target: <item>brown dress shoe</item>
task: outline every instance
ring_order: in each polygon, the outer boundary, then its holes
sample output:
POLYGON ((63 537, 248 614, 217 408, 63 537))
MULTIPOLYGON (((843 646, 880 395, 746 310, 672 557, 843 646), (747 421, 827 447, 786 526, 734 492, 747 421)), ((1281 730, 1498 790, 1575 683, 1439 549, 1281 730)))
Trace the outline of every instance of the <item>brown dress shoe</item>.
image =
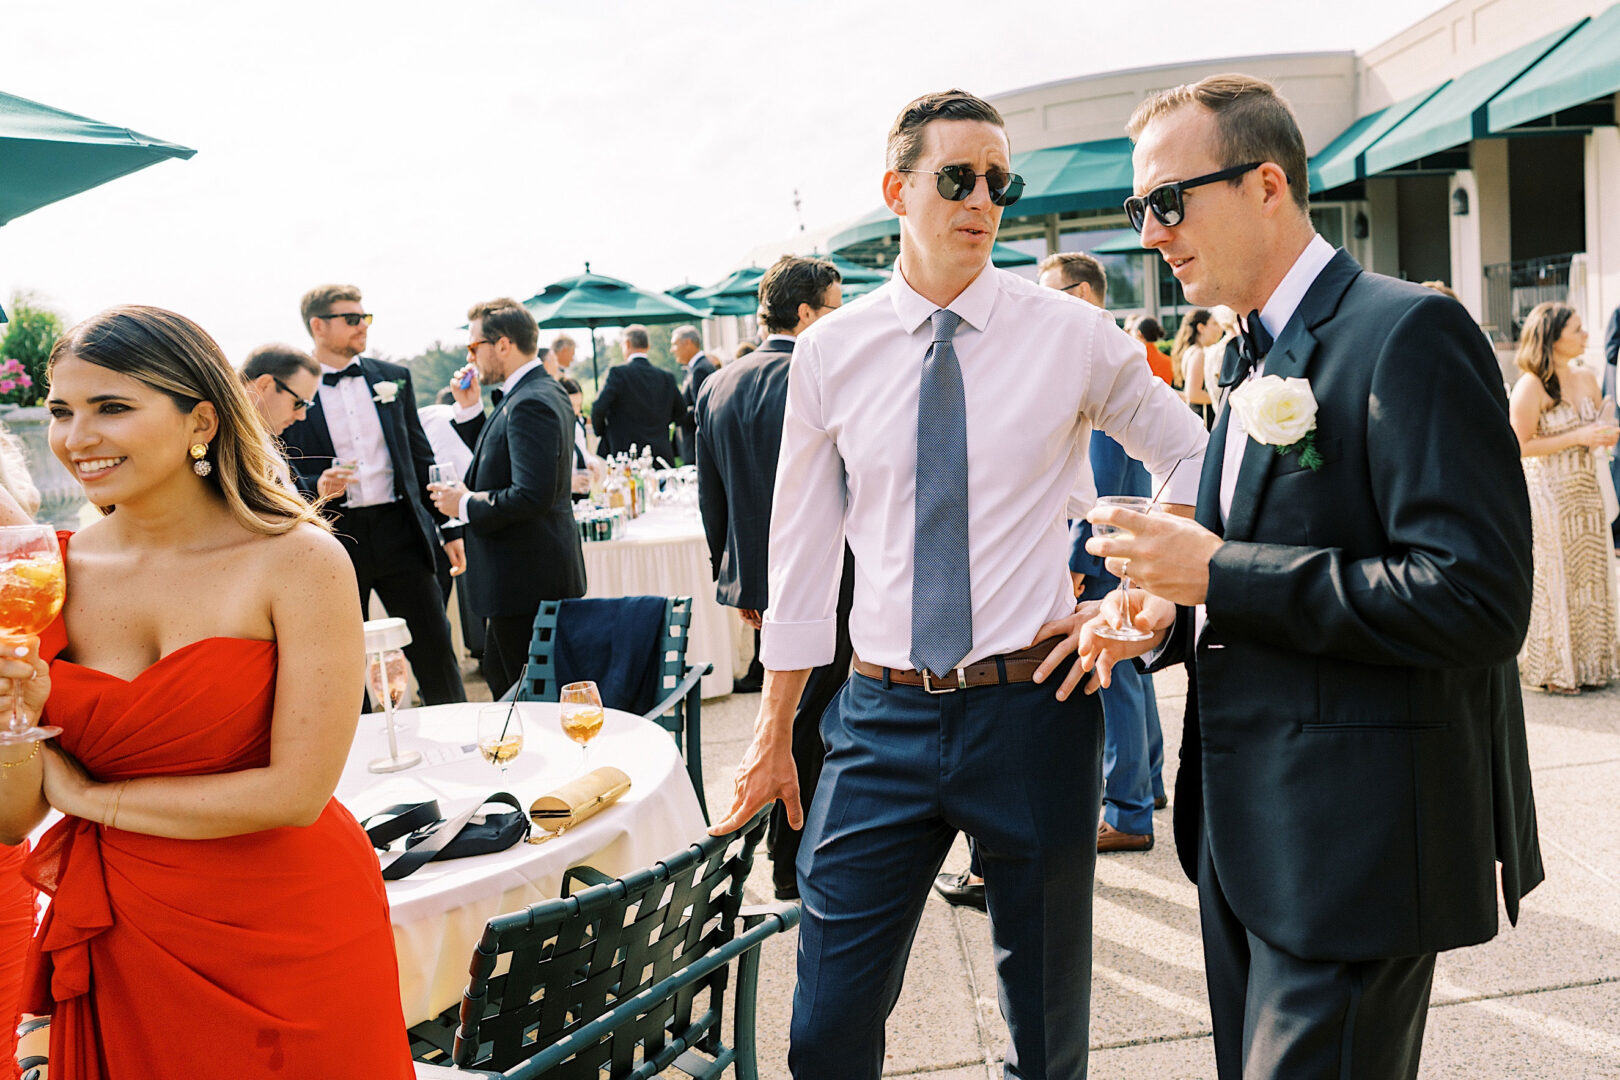
POLYGON ((1168 796, 1162 794, 1155 797, 1153 804, 1155 810, 1160 810, 1164 809, 1168 806, 1169 802, 1168 796))
POLYGON ((1097 847, 1098 853, 1119 852, 1146 852, 1154 846, 1154 834, 1132 834, 1119 831, 1104 821, 1099 824, 1097 847))

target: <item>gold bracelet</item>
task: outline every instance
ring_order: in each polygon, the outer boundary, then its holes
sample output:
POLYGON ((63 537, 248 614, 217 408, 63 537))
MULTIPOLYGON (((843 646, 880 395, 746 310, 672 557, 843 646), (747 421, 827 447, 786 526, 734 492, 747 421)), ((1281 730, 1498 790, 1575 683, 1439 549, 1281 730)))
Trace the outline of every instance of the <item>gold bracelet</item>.
POLYGON ((11 769, 25 765, 32 761, 39 753, 40 744, 40 740, 35 740, 32 744, 32 748, 27 756, 17 761, 0 761, 0 769, 11 769))
POLYGON ((123 793, 130 780, 126 780, 119 783, 118 787, 111 801, 111 812, 103 823, 106 828, 117 829, 116 820, 123 793))

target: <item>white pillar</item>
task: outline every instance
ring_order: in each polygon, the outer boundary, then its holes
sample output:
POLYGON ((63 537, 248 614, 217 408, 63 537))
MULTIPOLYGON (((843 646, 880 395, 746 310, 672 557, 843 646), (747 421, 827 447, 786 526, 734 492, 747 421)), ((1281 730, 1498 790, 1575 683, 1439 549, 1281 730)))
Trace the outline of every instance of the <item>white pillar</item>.
POLYGON ((1588 361, 1595 365, 1604 363, 1603 344, 1610 315, 1620 303, 1620 129, 1611 126, 1594 129, 1585 139, 1585 207, 1587 270, 1587 295, 1583 317, 1589 332, 1588 361))
POLYGON ((1474 173, 1470 170, 1460 170, 1452 175, 1449 187, 1447 209, 1450 227, 1451 286, 1465 307, 1478 322, 1483 318, 1483 263, 1481 257, 1481 229, 1482 209, 1474 173), (1459 191, 1467 198, 1468 211, 1467 215, 1458 215, 1451 211, 1459 191))

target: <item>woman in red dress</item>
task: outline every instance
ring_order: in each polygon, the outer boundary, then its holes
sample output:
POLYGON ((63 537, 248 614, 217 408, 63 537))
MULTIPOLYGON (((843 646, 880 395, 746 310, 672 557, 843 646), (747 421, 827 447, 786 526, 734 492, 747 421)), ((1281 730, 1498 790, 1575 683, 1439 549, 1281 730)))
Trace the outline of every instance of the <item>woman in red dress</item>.
POLYGON ((20 687, 26 712, 64 729, 39 752, 0 746, 11 767, 0 789, 0 842, 20 840, 52 806, 64 814, 28 858, 28 878, 53 898, 30 952, 24 1009, 49 1014, 52 1079, 352 1076, 404 1080, 412 1075, 398 992, 396 961, 378 863, 356 821, 332 798, 361 708, 363 645, 353 572, 344 551, 314 511, 275 483, 266 430, 217 346, 195 323, 159 309, 130 307, 106 311, 71 329, 52 353, 49 396, 51 447, 106 516, 63 542, 69 586, 62 616, 22 658, 0 657, 0 695, 20 687))

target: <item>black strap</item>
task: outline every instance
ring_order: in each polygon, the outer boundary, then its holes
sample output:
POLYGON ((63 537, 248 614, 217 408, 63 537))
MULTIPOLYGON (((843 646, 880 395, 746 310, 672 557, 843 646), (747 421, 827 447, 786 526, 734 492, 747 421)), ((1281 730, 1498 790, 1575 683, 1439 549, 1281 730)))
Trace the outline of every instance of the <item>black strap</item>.
POLYGON ((360 822, 373 846, 380 850, 386 850, 392 842, 440 820, 441 815, 437 802, 430 800, 425 802, 396 804, 368 817, 360 822), (370 826, 369 822, 383 816, 389 819, 378 825, 370 826))
POLYGON ((430 861, 460 833, 485 805, 496 803, 507 805, 522 813, 525 808, 508 792, 497 792, 436 828, 428 837, 402 854, 381 872, 385 881, 399 880, 409 875, 421 866, 430 861))

